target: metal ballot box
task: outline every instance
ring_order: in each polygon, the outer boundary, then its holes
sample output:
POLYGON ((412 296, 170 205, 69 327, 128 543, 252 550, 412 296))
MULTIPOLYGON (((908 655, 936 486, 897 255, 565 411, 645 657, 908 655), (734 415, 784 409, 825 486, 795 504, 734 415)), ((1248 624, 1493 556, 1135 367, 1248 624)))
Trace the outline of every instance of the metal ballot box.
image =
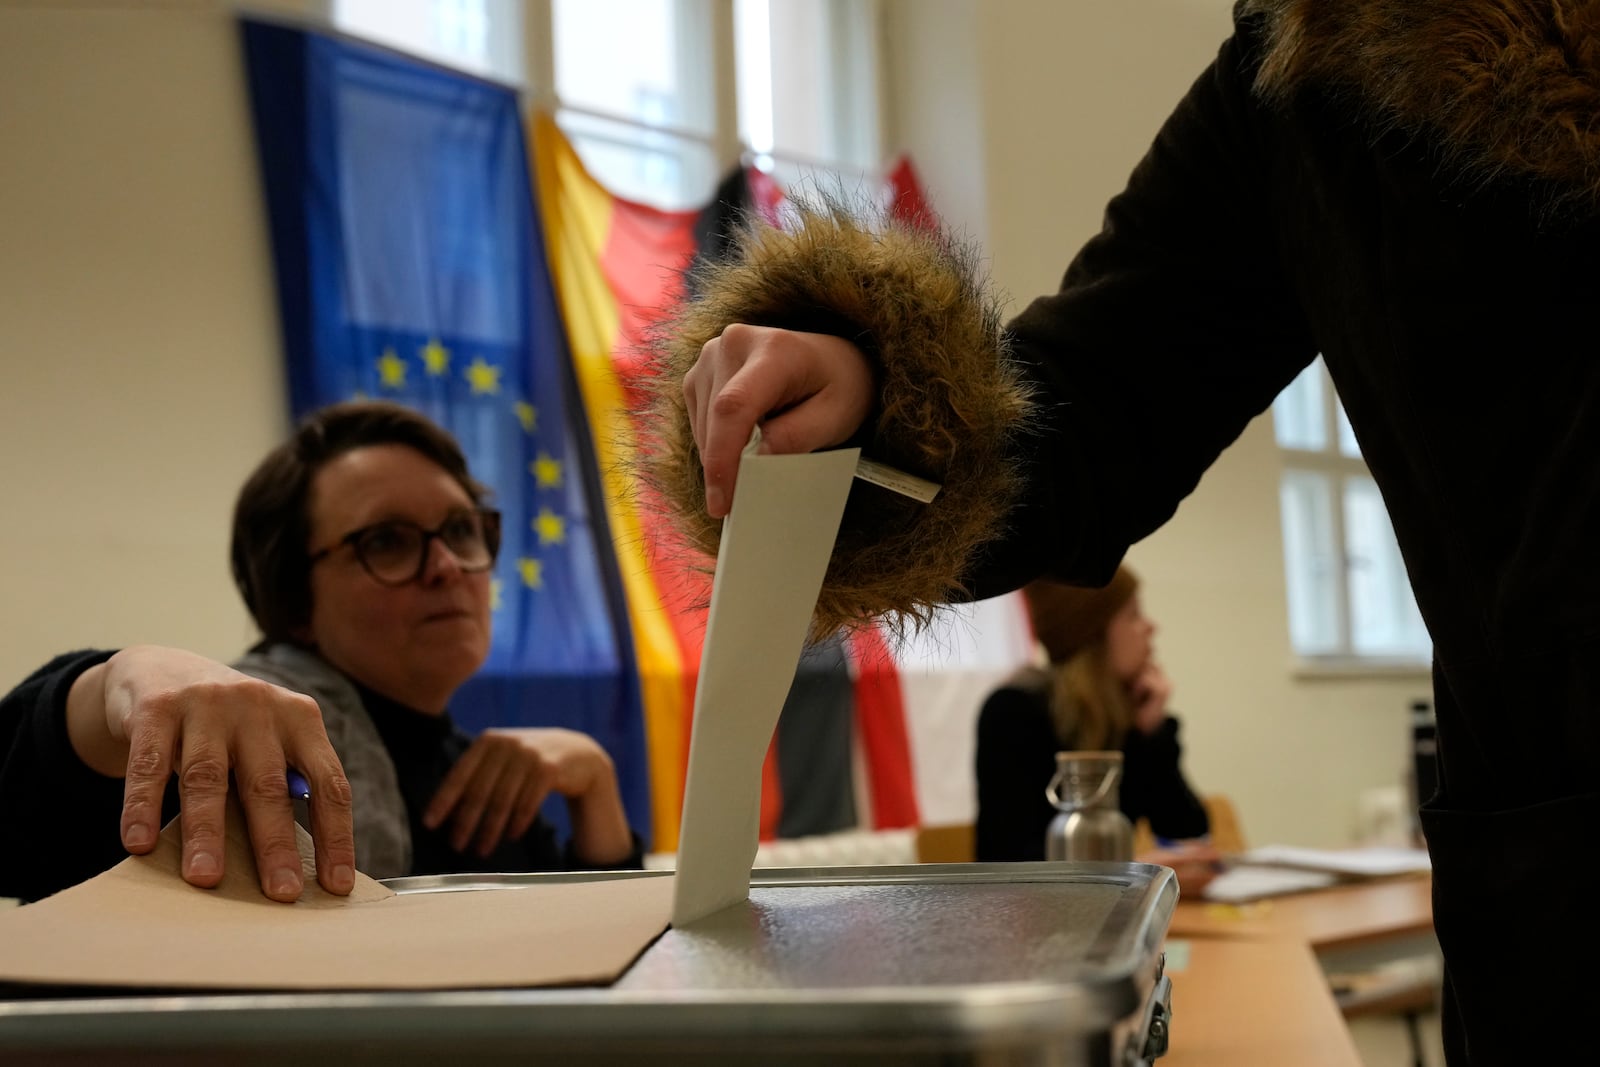
MULTIPOLYGON (((1166 868, 1130 863, 1011 863, 757 870, 748 902, 656 940, 610 988, 397 993, 253 994, 0 1001, 0 1063, 46 1064, 145 1061, 178 1064, 358 1063, 367 1064, 896 1064, 1082 1067, 1142 1067, 1165 1051, 1171 999, 1160 950, 1178 892, 1166 868)), ((448 876, 389 880, 396 892, 472 891, 577 879, 661 877, 664 871, 594 875, 448 876)))

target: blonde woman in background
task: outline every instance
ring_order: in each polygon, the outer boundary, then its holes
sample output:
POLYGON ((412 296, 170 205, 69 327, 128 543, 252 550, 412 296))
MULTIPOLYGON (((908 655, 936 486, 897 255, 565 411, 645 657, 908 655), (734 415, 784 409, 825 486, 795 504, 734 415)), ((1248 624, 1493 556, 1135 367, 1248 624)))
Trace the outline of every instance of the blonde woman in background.
POLYGON ((1124 761, 1119 793, 1120 810, 1133 822, 1145 819, 1158 841, 1189 842, 1138 857, 1177 869, 1184 892, 1197 892, 1211 876, 1217 856, 1200 841, 1210 832, 1206 809, 1182 775, 1177 720, 1167 711, 1172 685, 1152 654, 1155 624, 1142 613, 1136 574, 1124 564, 1103 589, 1084 589, 1045 579, 1023 588, 1034 632, 1048 659, 1048 667, 1027 667, 988 697, 978 719, 976 758, 977 789, 976 858, 981 861, 1044 860, 1047 830, 1056 812, 1045 796, 1058 751, 1121 751, 1124 761))

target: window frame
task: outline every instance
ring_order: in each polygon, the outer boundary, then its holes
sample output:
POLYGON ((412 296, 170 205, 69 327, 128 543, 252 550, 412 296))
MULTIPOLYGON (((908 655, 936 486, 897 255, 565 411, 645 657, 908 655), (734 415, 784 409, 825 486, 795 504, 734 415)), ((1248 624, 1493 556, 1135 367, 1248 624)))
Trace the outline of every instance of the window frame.
MULTIPOLYGON (((1330 556, 1338 567, 1333 596, 1338 632, 1337 646, 1329 652, 1309 653, 1296 648, 1290 634, 1291 651, 1296 661, 1295 673, 1301 677, 1367 675, 1381 676, 1425 674, 1431 671, 1431 655, 1421 656, 1412 653, 1380 654, 1360 652, 1356 647, 1350 587, 1355 563, 1349 548, 1345 499, 1349 480, 1372 481, 1372 474, 1363 456, 1346 453, 1341 443, 1342 407, 1327 367, 1319 355, 1312 365, 1320 378, 1321 400, 1318 413, 1324 442, 1322 449, 1287 446, 1280 442, 1277 431, 1278 410, 1274 405, 1274 440, 1280 462, 1278 485, 1281 510, 1284 484, 1291 473, 1302 472, 1326 477, 1329 487, 1330 556)), ((1286 538, 1280 513, 1280 536, 1285 559, 1286 596, 1290 595, 1287 578, 1292 548, 1286 538)))
MULTIPOLYGON (((873 116, 863 124, 856 124, 854 137, 863 156, 869 152, 879 157, 870 165, 836 159, 816 158, 778 149, 756 152, 742 141, 739 105, 735 0, 705 0, 712 51, 709 75, 713 125, 709 134, 663 124, 643 122, 627 115, 563 102, 556 86, 556 56, 554 26, 554 0, 526 0, 523 16, 525 91, 530 104, 550 111, 560 124, 563 115, 580 116, 709 148, 719 176, 741 164, 752 165, 771 174, 779 164, 852 178, 880 177, 885 137, 883 10, 882 0, 856 0, 868 9, 861 21, 871 26, 865 43, 849 41, 848 60, 871 81, 873 116), (863 139, 875 142, 868 148, 859 147, 863 139)), ((830 19, 836 45, 847 32, 843 19, 830 19)), ((850 0, 828 0, 833 9, 841 11, 850 0)), ((702 196, 709 198, 714 190, 708 186, 702 196)))

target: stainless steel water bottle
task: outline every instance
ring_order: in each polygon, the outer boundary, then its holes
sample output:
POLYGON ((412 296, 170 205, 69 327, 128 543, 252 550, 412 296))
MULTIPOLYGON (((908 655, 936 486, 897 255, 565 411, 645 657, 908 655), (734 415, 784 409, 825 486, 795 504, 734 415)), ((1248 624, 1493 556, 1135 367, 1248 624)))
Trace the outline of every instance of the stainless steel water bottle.
POLYGON ((1093 751, 1078 752, 1064 751, 1056 755, 1056 771, 1045 793, 1058 812, 1047 831, 1046 855, 1049 860, 1089 861, 1130 861, 1133 857, 1133 827, 1120 809, 1118 791, 1122 768, 1121 752, 1093 751))

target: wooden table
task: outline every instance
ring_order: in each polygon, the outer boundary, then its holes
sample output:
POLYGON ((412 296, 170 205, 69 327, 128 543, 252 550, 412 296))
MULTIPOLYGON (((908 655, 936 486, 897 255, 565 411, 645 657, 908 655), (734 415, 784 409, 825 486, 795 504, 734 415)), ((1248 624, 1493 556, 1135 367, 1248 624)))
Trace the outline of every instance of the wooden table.
POLYGON ((1176 908, 1168 936, 1207 937, 1287 938, 1306 943, 1318 952, 1432 935, 1431 877, 1420 875, 1349 884, 1242 905, 1222 905, 1201 901, 1181 901, 1176 908))
POLYGON ((1347 1026, 1332 998, 1322 970, 1310 949, 1302 943, 1278 939, 1197 938, 1187 941, 1188 960, 1183 969, 1172 973, 1172 1047, 1156 1064, 1163 1067, 1362 1067, 1347 1026))
POLYGON ((1171 1050, 1160 1067, 1290 1064, 1359 1066, 1360 1062, 1344 1019, 1371 1012, 1420 1010, 1430 1003, 1435 991, 1431 982, 1335 998, 1327 978, 1331 970, 1353 970, 1370 961, 1438 950, 1433 938, 1430 877, 1423 875, 1356 883, 1239 906, 1184 901, 1177 905, 1167 939, 1187 943, 1188 965, 1172 974, 1174 1013, 1171 1050))

